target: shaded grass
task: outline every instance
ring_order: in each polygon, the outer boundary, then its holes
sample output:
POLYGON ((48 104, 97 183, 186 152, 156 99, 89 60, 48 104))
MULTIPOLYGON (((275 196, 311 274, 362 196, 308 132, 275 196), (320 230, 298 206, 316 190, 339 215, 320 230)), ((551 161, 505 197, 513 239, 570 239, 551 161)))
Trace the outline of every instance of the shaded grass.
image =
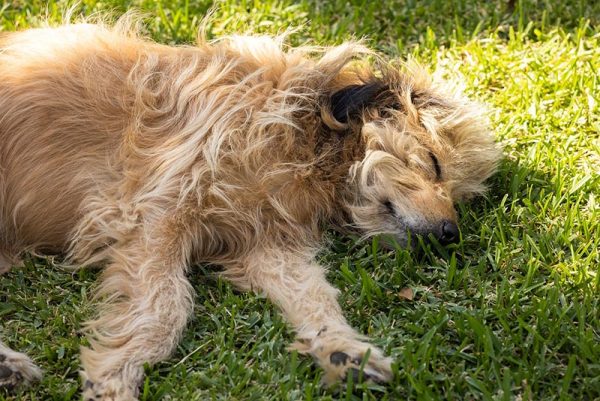
MULTIPOLYGON (((146 26, 151 37, 165 43, 192 43, 199 22, 210 7, 217 5, 217 12, 206 28, 209 37, 250 30, 275 34, 294 26, 300 28, 290 36, 291 43, 336 43, 349 38, 367 36, 370 44, 392 57, 412 55, 443 75, 464 83, 466 91, 490 106, 493 127, 507 154, 487 196, 459 206, 463 241, 455 248, 434 250, 422 245, 417 252, 380 250, 377 240, 365 244, 331 234, 329 247, 320 257, 331 269, 329 278, 343 292, 340 301, 350 322, 394 357, 396 376, 389 386, 362 385, 336 394, 319 387, 320 371, 307 359, 285 351, 293 336, 273 306, 257 295, 235 293, 228 284, 211 277, 207 268, 199 268, 191 278, 198 295, 194 319, 172 359, 149 369, 141 399, 205 400, 458 399, 508 400, 513 399, 600 399, 599 229, 600 161, 599 77, 600 57, 598 21, 600 3, 577 1, 517 1, 511 12, 507 2, 447 1, 346 2, 206 1, 105 1, 83 0, 75 11, 90 14, 112 10, 116 16, 133 6, 147 12, 146 26), (411 302, 398 295, 407 286, 416 292, 411 302)), ((48 261, 29 259, 23 268, 16 268, 0 280, 0 315, 6 343, 31 355, 47 373, 42 383, 13 397, 0 392, 0 398, 31 400, 77 400, 79 326, 91 313, 88 300, 97 273, 85 269, 73 274, 50 267, 48 261)), ((60 20, 66 1, 31 1, 1 2, 0 25, 4 31, 39 25, 46 14, 53 23, 60 20)))

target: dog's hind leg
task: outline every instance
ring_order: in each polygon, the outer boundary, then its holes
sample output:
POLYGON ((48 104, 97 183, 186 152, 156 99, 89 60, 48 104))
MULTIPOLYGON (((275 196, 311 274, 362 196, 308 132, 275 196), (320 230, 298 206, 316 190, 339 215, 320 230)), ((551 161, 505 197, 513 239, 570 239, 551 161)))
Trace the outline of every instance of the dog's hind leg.
POLYGON ((324 382, 329 385, 344 379, 350 373, 356 381, 362 376, 363 380, 378 382, 384 382, 391 379, 391 359, 386 357, 379 349, 365 342, 365 338, 352 329, 346 321, 336 299, 339 292, 326 281, 324 268, 315 263, 311 252, 285 251, 278 249, 260 249, 251 254, 242 266, 233 266, 223 274, 230 277, 234 283, 240 286, 263 292, 281 308, 286 318, 295 328, 297 335, 296 348, 302 353, 309 353, 325 371, 324 382), (360 373, 360 366, 364 366, 364 370, 360 373))
POLYGON ((82 348, 82 363, 83 399, 98 401, 128 401, 136 399, 143 374, 144 363, 153 364, 169 357, 175 347, 193 306, 193 290, 185 276, 187 261, 184 256, 165 256, 160 248, 148 249, 153 246, 141 241, 133 241, 127 247, 114 250, 111 262, 104 271, 98 295, 106 299, 100 306, 100 316, 95 320, 87 323, 91 348, 82 348))
POLYGON ((41 379, 42 375, 41 371, 31 360, 27 355, 20 353, 14 351, 0 341, 0 388, 12 389, 22 385, 26 385, 34 381, 41 379))

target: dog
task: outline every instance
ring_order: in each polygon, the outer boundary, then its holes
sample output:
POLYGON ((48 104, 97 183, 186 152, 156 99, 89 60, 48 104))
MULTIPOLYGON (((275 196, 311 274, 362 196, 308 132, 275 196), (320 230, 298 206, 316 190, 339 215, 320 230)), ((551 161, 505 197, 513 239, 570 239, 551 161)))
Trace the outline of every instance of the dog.
MULTIPOLYGON (((85 400, 136 400, 145 364, 154 364, 171 356, 192 311, 194 292, 186 277, 191 265, 206 263, 222 266, 222 275, 239 289, 264 293, 279 308, 296 333, 299 352, 311 355, 324 371, 324 383, 332 384, 350 375, 381 383, 392 379, 391 359, 347 324, 336 298, 339 292, 326 281, 324 268, 315 261, 326 227, 358 231, 365 237, 386 233, 405 245, 410 234, 435 237, 442 244, 458 242, 460 237, 454 203, 484 192, 484 181, 495 172, 500 153, 480 105, 431 78, 415 63, 394 66, 358 42, 348 42, 332 48, 286 47, 279 37, 234 36, 210 42, 201 39, 196 46, 166 46, 147 40, 121 24, 114 26, 83 23, 4 34, 0 39, 0 270, 6 273, 24 252, 62 254, 72 266, 102 266, 101 282, 96 294, 98 316, 84 325, 90 345, 81 349, 83 396, 85 400)), ((0 344, 0 385, 11 387, 37 380, 42 373, 27 356, 0 344)))

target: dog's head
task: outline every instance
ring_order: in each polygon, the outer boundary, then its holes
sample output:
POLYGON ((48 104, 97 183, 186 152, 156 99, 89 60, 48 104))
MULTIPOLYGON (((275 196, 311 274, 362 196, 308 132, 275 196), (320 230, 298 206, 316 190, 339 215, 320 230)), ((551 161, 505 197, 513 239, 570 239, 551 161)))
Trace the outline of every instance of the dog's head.
POLYGON ((400 244, 405 244, 409 233, 427 236, 431 234, 443 244, 459 241, 459 231, 454 203, 481 193, 484 189, 483 183, 495 170, 500 154, 486 123, 485 113, 481 106, 432 83, 427 74, 421 69, 413 67, 410 71, 401 72, 394 70, 384 72, 381 78, 371 77, 332 91, 329 113, 336 124, 349 135, 358 136, 364 150, 364 157, 349 169, 347 208, 353 224, 367 235, 384 233, 393 235, 400 244))

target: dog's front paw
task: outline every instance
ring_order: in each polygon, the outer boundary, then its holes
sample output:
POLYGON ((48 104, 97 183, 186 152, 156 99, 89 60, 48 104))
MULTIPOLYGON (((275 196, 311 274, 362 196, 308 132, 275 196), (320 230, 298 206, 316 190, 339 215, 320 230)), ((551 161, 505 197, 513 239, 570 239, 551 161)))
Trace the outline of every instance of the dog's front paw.
POLYGON ((10 390, 22 385, 27 385, 32 382, 41 379, 42 373, 40 369, 24 354, 12 351, 8 351, 6 352, 0 353, 0 388, 6 388, 10 390))
POLYGON ((391 358, 385 357, 382 351, 372 345, 359 340, 347 333, 331 332, 322 331, 310 342, 310 345, 304 350, 311 355, 325 371, 323 383, 328 386, 347 379, 351 374, 354 382, 367 381, 378 383, 384 383, 392 380, 391 358))
POLYGON ((82 374, 83 389, 82 396, 84 401, 137 401, 138 393, 138 388, 137 384, 125 383, 121 378, 117 376, 94 382, 88 379, 84 372, 82 374))

